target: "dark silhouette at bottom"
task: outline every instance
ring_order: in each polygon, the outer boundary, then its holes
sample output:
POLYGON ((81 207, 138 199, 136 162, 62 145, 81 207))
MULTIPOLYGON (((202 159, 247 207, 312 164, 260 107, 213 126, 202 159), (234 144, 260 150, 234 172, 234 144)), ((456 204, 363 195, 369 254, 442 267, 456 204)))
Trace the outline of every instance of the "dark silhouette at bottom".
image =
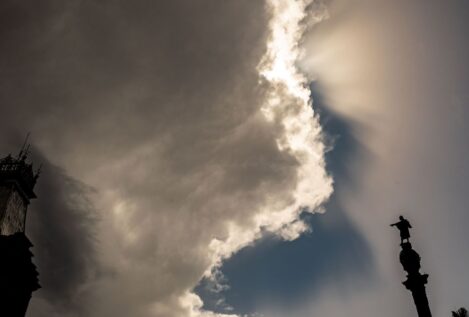
POLYGON ((403 282, 404 286, 411 291, 417 311, 419 317, 432 317, 425 288, 428 281, 428 274, 421 274, 420 271, 421 266, 420 263, 421 259, 418 253, 413 249, 411 244, 409 241, 410 237, 409 228, 412 228, 409 222, 400 215, 400 221, 390 226, 396 226, 400 231, 401 239, 401 243, 400 245, 402 249, 400 253, 400 261, 404 269, 407 273, 407 280, 403 282))
POLYGON ((468 312, 466 308, 462 307, 460 308, 456 311, 452 311, 452 316, 455 317, 468 317, 468 312))
POLYGON ((10 317, 24 317, 33 291, 38 290, 40 287, 38 280, 38 273, 35 266, 32 262, 31 243, 24 233, 14 233, 16 234, 6 236, 0 234, 0 302, 1 316, 10 317))

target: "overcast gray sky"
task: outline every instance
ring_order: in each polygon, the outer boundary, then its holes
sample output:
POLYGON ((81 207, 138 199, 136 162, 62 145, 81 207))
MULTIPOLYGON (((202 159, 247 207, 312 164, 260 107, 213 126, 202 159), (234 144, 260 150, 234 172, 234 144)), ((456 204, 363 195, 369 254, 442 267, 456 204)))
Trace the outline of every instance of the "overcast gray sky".
POLYGON ((469 4, 464 0, 434 1, 335 0, 331 1, 232 0, 162 1, 4 1, 0 5, 0 112, 2 119, 0 150, 5 154, 17 151, 26 132, 32 132, 34 160, 45 165, 37 186, 38 199, 31 204, 27 224, 43 289, 33 294, 28 317, 62 316, 209 317, 260 313, 267 317, 352 315, 416 316, 409 294, 399 282, 405 278, 398 262, 398 233, 387 226, 402 213, 411 220, 414 245, 423 257, 423 270, 430 274, 428 292, 433 315, 444 316, 467 303, 469 276, 466 271, 467 255, 468 191, 465 181, 469 175, 468 108, 469 4), (314 113, 307 98, 312 94, 314 113))

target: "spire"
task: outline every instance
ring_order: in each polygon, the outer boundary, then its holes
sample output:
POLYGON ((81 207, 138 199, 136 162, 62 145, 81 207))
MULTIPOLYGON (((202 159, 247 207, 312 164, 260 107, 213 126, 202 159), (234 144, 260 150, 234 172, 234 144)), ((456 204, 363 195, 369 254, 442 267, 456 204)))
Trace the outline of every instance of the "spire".
POLYGON ((30 153, 30 147, 31 147, 30 143, 28 143, 30 136, 30 132, 28 132, 26 136, 23 144, 17 158, 18 158, 18 160, 25 162, 28 157, 30 153))
POLYGON ((42 165, 34 171, 32 162, 29 162, 28 158, 31 152, 31 146, 29 142, 30 133, 28 133, 20 150, 17 156, 15 158, 10 154, 0 160, 0 185, 5 184, 9 184, 14 185, 23 197, 28 201, 33 198, 37 198, 33 190, 41 171, 42 165))

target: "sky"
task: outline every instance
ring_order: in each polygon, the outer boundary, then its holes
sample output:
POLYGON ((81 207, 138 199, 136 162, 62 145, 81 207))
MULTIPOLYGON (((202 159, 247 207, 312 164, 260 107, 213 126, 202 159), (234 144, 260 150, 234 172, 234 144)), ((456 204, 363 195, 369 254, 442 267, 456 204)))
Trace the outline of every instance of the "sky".
POLYGON ((412 244, 423 258, 422 270, 430 275, 427 291, 433 316, 449 316, 451 311, 468 304, 469 283, 467 246, 469 153, 468 130, 469 41, 465 33, 469 26, 469 5, 468 1, 288 0, 60 1, 5 0, 0 3, 0 112, 2 120, 0 150, 5 155, 18 152, 26 133, 31 132, 32 160, 44 168, 35 190, 39 198, 29 206, 26 232, 32 241, 42 289, 34 293, 26 316, 104 317, 117 316, 150 317, 297 317, 349 315, 416 316, 410 294, 400 282, 406 278, 398 261, 399 233, 389 226, 401 213, 412 222, 412 244))

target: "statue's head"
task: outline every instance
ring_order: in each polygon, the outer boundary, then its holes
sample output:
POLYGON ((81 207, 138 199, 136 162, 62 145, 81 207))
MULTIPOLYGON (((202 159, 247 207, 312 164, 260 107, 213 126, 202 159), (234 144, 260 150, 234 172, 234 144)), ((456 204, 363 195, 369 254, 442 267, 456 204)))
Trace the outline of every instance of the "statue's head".
POLYGON ((399 217, 400 220, 404 220, 404 218, 401 214, 399 217))

